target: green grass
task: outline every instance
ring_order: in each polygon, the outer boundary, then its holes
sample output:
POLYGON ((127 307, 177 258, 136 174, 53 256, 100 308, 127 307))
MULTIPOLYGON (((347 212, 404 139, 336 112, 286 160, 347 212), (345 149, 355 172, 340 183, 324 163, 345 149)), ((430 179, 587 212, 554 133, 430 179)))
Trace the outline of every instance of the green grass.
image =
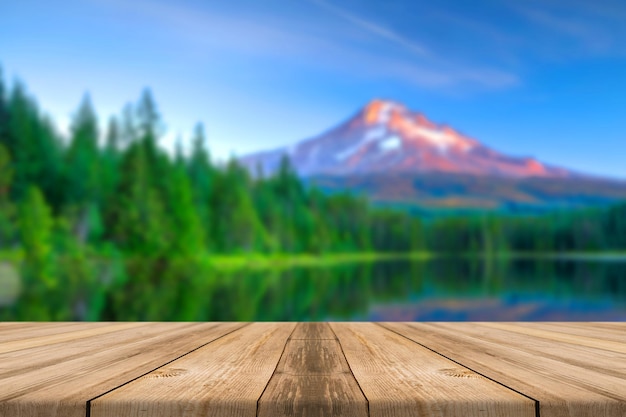
POLYGON ((248 269, 287 268, 300 266, 304 267, 309 266, 331 266, 340 264, 360 262, 373 262, 385 260, 402 259, 406 259, 425 260, 433 257, 433 254, 425 252, 399 253, 385 253, 364 252, 360 253, 342 253, 315 255, 313 254, 275 254, 271 255, 255 254, 227 255, 216 255, 210 256, 210 262, 217 269, 223 270, 244 269, 248 269))
MULTIPOLYGON (((426 260, 441 256, 466 257, 488 257, 502 259, 558 259, 581 260, 626 260, 626 251, 578 252, 498 252, 490 254, 481 253, 443 254, 444 253, 420 252, 396 253, 361 252, 351 253, 307 254, 262 254, 258 253, 242 254, 207 254, 207 260, 215 269, 229 271, 247 269, 284 269, 294 267, 326 267, 343 264, 366 262, 375 262, 389 260, 426 260)), ((0 260, 16 264, 23 260, 23 250, 0 250, 0 260)))

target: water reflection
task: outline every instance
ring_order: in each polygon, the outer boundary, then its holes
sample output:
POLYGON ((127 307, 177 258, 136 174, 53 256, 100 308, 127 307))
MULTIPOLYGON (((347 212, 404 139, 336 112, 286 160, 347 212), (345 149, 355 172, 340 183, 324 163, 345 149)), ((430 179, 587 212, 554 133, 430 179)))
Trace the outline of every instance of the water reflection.
POLYGON ((517 260, 509 262, 479 259, 443 258, 427 262, 403 260, 350 264, 321 268, 296 268, 285 270, 242 270, 234 272, 215 271, 207 262, 181 262, 170 264, 135 260, 121 264, 103 263, 81 267, 98 272, 96 279, 62 282, 52 287, 35 281, 20 282, 16 267, 5 262, 0 264, 0 320, 101 320, 198 321, 241 320, 247 321, 370 320, 478 320, 626 320, 626 262, 578 260, 517 260))

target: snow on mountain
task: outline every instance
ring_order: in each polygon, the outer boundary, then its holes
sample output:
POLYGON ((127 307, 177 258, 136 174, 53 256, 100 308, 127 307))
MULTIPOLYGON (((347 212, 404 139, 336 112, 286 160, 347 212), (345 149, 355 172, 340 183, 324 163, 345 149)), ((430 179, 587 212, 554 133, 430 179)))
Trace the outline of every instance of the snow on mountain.
POLYGON ((275 172, 283 155, 287 155, 298 173, 303 176, 329 175, 348 176, 358 174, 443 172, 506 177, 528 177, 533 176, 559 178, 565 178, 576 175, 566 169, 550 166, 531 158, 511 157, 491 149, 448 126, 435 124, 422 114, 408 110, 404 105, 393 101, 376 99, 372 101, 350 119, 327 132, 289 147, 253 154, 241 158, 242 163, 255 173, 259 167, 266 175, 275 172))

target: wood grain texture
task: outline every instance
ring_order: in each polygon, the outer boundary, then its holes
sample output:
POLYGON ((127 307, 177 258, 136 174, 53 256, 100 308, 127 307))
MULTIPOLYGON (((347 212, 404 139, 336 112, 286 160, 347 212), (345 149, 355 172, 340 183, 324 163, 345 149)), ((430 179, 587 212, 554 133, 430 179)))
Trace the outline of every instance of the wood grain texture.
POLYGON ((296 323, 252 323, 244 328, 234 332, 163 367, 158 369, 91 402, 91 417, 178 416, 193 417, 217 416, 221 417, 240 416, 256 416, 258 400, 276 368, 288 338, 294 330, 296 323))
POLYGON ((51 345, 42 344, 43 339, 25 339, 21 349, 10 342, 11 349, 0 354, 0 417, 85 417, 87 401, 146 373, 192 350, 245 325, 241 323, 117 323, 117 330, 113 332, 111 326, 95 327, 88 336, 83 329, 75 333, 73 338, 69 332, 50 336, 51 345))
POLYGON ((552 332, 563 333, 573 336, 592 337, 596 339, 614 341, 624 344, 626 340, 626 325, 622 322, 614 322, 610 323, 604 322, 514 322, 517 327, 525 327, 548 330, 552 332))
POLYGON ((367 402, 352 374, 339 344, 327 323, 299 323, 288 342, 277 368, 259 402, 259 417, 305 416, 352 417, 368 417, 367 402))
POLYGON ((539 324, 532 325, 526 325, 515 323, 495 323, 482 323, 481 325, 488 327, 545 339, 551 342, 562 342, 577 346, 595 348, 620 353, 626 354, 626 326, 623 327, 621 332, 610 332, 606 330, 592 334, 593 328, 583 332, 575 332, 575 335, 561 327, 551 327, 539 324), (610 336, 617 336, 616 339, 610 336))
POLYGON ((328 324, 324 322, 310 322, 308 323, 299 323, 296 327, 290 339, 292 340, 297 339, 309 339, 320 340, 325 339, 332 340, 336 340, 335 334, 332 331, 328 324))
POLYGON ((535 416, 533 399, 538 400, 542 417, 626 417, 626 323, 523 323, 298 323, 11 323, 0 323, 0 417, 84 417, 89 409, 92 417, 115 416, 193 417, 198 416, 426 416, 535 416))
POLYGON ((52 322, 48 323, 34 322, 0 322, 0 344, 11 341, 24 339, 73 331, 111 325, 113 323, 105 322, 96 322, 92 323, 82 322, 52 322))
POLYGON ((514 323, 383 323, 384 327, 393 330, 482 374, 494 379, 539 401, 541 417, 626 417, 626 356, 615 341, 580 335, 580 339, 560 332, 552 332, 547 328, 521 326, 514 323))
POLYGON ((421 416, 425 417, 488 416, 518 416, 535 417, 535 402, 479 375, 424 348, 402 336, 371 323, 331 323, 330 325, 340 342, 350 367, 369 402, 370 416, 421 416))
POLYGON ((0 354, 20 350, 42 346, 49 347, 61 342, 75 341, 82 338, 87 338, 98 335, 115 332, 126 329, 140 327, 145 325, 141 323, 109 323, 103 326, 83 326, 67 331, 65 326, 46 326, 53 328, 47 332, 42 330, 29 332, 24 338, 18 337, 11 340, 3 341, 0 345, 0 354))

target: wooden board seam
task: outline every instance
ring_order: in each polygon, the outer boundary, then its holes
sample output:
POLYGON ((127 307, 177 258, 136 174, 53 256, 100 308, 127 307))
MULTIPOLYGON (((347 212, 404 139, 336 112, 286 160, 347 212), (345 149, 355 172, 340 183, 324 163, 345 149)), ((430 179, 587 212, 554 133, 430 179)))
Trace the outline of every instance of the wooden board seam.
POLYGON ((250 321, 242 325, 231 330, 210 341, 203 344, 185 353, 178 356, 167 362, 160 365, 155 368, 148 371, 128 381, 96 396, 86 401, 86 417, 91 417, 91 402, 96 400, 101 397, 108 394, 145 376, 163 367, 168 365, 173 362, 214 342, 224 337, 249 325, 250 325, 250 321))
POLYGON ((499 381, 473 369, 431 348, 391 328, 386 327, 383 323, 375 322, 375 324, 387 330, 397 334, 438 355, 450 361, 455 363, 460 366, 473 372, 491 381, 520 395, 533 401, 535 405, 535 417, 540 417, 540 401, 526 394, 506 385, 499 381))
POLYGON ((258 417, 260 409, 260 403, 261 399, 266 391, 275 375, 279 365, 284 355, 287 346, 298 326, 296 325, 286 340, 280 355, 274 369, 263 390, 259 396, 256 406, 256 411, 255 415, 258 417))
POLYGON ((328 327, 335 337, 346 362, 346 363, 351 374, 363 396, 365 398, 368 417, 370 417, 370 409, 369 400, 365 394, 365 393, 362 388, 360 383, 354 374, 354 373, 350 364, 346 356, 340 341, 336 334, 332 328, 333 327, 329 325, 328 327))

